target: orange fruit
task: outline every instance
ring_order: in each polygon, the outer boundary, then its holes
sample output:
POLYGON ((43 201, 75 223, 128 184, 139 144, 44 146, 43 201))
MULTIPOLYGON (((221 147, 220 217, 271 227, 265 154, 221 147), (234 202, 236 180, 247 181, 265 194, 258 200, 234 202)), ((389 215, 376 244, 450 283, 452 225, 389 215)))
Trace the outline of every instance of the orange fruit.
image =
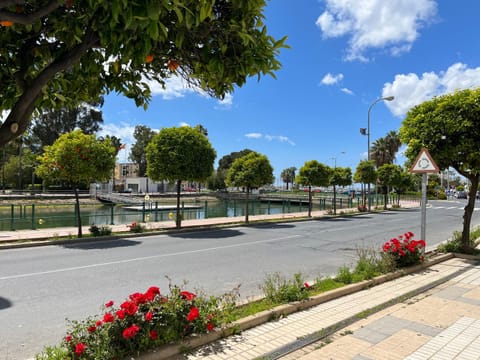
POLYGON ((74 1, 72 0, 67 0, 65 1, 65 5, 67 8, 71 8, 73 5, 74 1))
POLYGON ((151 63, 153 61, 154 57, 154 56, 150 54, 148 55, 147 55, 145 59, 146 63, 151 63))
POLYGON ((12 21, 4 20, 5 21, 0 21, 0 25, 3 26, 8 27, 13 25, 14 23, 12 21))
POLYGON ((178 68, 179 64, 174 60, 169 60, 167 64, 167 65, 169 69, 169 70, 174 71, 178 68))

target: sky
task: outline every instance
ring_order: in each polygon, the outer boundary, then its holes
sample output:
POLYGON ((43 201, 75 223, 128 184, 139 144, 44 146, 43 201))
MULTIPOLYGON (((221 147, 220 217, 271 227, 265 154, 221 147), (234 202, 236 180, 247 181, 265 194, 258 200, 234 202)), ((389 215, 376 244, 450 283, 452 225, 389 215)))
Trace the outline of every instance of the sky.
MULTIPOLYGON (((274 169, 275 185, 281 185, 280 173, 283 169, 294 166, 298 169, 307 161, 316 160, 329 166, 351 167, 353 172, 360 161, 367 158, 368 141, 366 136, 360 134, 360 128, 368 127, 368 108, 381 97, 394 96, 394 101, 379 101, 371 108, 370 117, 371 144, 391 131, 399 129, 408 110, 412 107, 436 96, 462 89, 480 87, 480 54, 478 49, 480 1, 474 0, 297 0, 267 0, 264 15, 269 34, 278 39, 286 35, 290 49, 283 49, 279 57, 283 68, 276 73, 276 79, 269 76, 249 79, 243 87, 237 88, 222 101, 207 96, 183 85, 180 79, 175 77, 168 79, 166 89, 152 84, 153 97, 147 110, 137 108, 132 100, 113 94, 107 96, 103 108, 104 125, 100 135, 115 135, 128 146, 119 153, 119 162, 127 162, 131 144, 135 142, 133 132, 136 125, 145 125, 156 131, 166 127, 200 124, 207 129, 210 142, 217 152, 216 167, 220 158, 233 152, 248 148, 267 156, 274 169)), ((404 160, 400 154, 396 163, 402 166, 404 160)))

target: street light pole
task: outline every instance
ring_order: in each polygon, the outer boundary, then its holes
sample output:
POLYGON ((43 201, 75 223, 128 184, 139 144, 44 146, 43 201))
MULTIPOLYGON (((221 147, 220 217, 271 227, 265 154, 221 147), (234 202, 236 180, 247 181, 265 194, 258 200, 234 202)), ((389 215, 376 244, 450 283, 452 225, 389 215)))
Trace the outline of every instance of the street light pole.
MULTIPOLYGON (((394 96, 389 96, 385 97, 382 97, 375 100, 370 106, 368 110, 367 137, 367 141, 368 145, 367 150, 367 158, 369 162, 371 160, 370 149, 370 133, 371 135, 370 126, 370 114, 372 109, 378 102, 383 101, 390 101, 394 100, 394 96)), ((370 185, 370 181, 368 184, 368 211, 372 210, 371 209, 371 202, 370 185)))

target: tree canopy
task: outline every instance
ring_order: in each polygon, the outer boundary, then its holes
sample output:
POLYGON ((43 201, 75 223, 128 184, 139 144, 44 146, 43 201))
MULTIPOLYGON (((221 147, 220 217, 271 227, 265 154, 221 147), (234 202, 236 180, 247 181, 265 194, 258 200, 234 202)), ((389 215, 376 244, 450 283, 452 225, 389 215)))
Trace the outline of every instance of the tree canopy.
POLYGON ((300 169, 298 174, 296 178, 296 182, 305 186, 308 186, 309 202, 308 216, 311 216, 312 201, 312 197, 311 186, 328 186, 329 184, 331 172, 331 168, 324 164, 320 163, 316 160, 309 160, 311 161, 306 161, 300 169))
POLYGON ((138 165, 138 172, 137 176, 141 177, 145 176, 147 169, 146 148, 156 133, 150 127, 143 125, 137 125, 135 127, 133 136, 136 141, 132 146, 130 150, 129 159, 138 165))
POLYGON ((469 89, 460 91, 434 98, 412 108, 408 113, 402 124, 400 131, 400 140, 408 146, 404 154, 412 163, 422 148, 426 147, 441 170, 451 167, 470 181, 469 198, 465 211, 462 235, 462 241, 465 248, 469 247, 471 217, 474 209, 480 174, 480 87, 473 90, 469 89))
POLYGON ((263 22, 263 10, 266 0, 200 0, 164 1, 148 0, 139 2, 119 0, 40 0, 33 2, 15 1, 0 1, 0 78, 2 85, 2 100, 0 104, 0 113, 5 110, 11 111, 0 127, 0 147, 27 130, 33 112, 74 106, 83 101, 97 100, 102 95, 114 91, 133 99, 137 106, 147 106, 151 95, 147 80, 154 80, 164 85, 167 78, 174 75, 180 76, 189 84, 200 88, 212 96, 222 98, 237 86, 242 86, 250 76, 273 75, 281 67, 277 58, 282 47, 286 47, 284 38, 277 40, 268 34, 263 22))
POLYGON ((249 215, 248 198, 250 189, 273 183, 274 179, 273 174, 273 168, 266 156, 254 151, 252 151, 243 156, 236 159, 228 170, 225 181, 227 186, 242 187, 246 187, 246 200, 245 211, 246 221, 248 224, 249 218, 248 220, 249 215))
POLYGON ((216 153, 208 139, 199 128, 184 127, 179 127, 163 128, 159 133, 155 134, 146 148, 147 174, 154 181, 166 180, 177 183, 177 212, 176 223, 178 228, 181 226, 180 205, 181 181, 204 181, 210 176, 214 169, 213 165, 216 157, 216 153))

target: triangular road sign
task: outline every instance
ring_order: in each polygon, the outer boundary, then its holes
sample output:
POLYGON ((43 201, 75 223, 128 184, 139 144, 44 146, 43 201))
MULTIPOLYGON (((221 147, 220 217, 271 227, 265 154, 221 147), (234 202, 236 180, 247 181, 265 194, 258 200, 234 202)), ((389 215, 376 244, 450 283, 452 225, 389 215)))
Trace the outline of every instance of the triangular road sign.
POLYGON ((437 173, 439 172, 439 168, 435 162, 426 148, 422 148, 415 161, 410 171, 412 173, 437 173))

